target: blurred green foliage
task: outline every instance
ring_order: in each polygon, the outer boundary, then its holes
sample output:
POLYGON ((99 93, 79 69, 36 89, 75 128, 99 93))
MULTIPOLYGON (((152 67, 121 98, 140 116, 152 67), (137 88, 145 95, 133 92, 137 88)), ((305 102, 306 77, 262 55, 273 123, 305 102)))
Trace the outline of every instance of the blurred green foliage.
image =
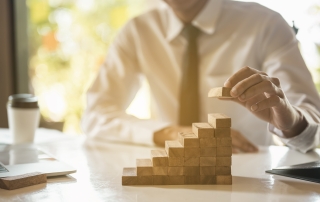
POLYGON ((29 41, 30 65, 29 63, 30 76, 34 92, 39 98, 39 104, 41 108, 41 112, 47 121, 60 121, 65 122, 64 128, 64 132, 77 133, 81 133, 80 126, 81 115, 85 106, 85 93, 91 83, 104 59, 109 45, 117 32, 128 19, 142 12, 144 8, 146 0, 57 0, 27 0, 27 4, 29 11, 28 21, 29 25, 29 41))

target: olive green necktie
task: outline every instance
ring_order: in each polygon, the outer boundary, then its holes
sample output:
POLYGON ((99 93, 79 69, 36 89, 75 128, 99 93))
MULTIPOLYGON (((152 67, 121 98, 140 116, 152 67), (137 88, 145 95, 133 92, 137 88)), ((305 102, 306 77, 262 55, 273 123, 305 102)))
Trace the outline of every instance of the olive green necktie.
POLYGON ((180 100, 179 121, 180 125, 185 126, 189 126, 193 123, 199 121, 199 105, 198 82, 198 63, 197 38, 199 31, 197 28, 190 24, 186 24, 183 30, 183 33, 188 43, 186 51, 183 59, 182 70, 182 76, 180 90, 180 100))

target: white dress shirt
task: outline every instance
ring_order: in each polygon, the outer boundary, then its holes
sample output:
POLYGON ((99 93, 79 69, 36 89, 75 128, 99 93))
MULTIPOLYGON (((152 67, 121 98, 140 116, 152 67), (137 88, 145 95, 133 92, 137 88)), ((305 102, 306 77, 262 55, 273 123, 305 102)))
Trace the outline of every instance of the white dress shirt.
MULTIPOLYGON (((282 139, 286 144, 301 151, 306 152, 319 144, 320 100, 309 72, 302 58, 298 48, 298 43, 292 30, 279 14, 256 3, 248 3, 225 0, 209 0, 207 4, 191 23, 201 30, 198 40, 198 51, 200 56, 199 73, 200 112, 201 122, 207 122, 207 113, 224 113, 232 118, 232 127, 240 132, 256 145, 272 145, 272 137, 269 131, 281 137, 282 133, 274 127, 256 117, 248 110, 236 103, 206 97, 210 88, 223 86, 226 79, 246 65, 265 72, 270 76, 280 78, 282 88, 291 104, 304 115, 308 123, 308 127, 298 136, 290 139, 282 139)), ((177 17, 169 6, 164 5, 159 8, 152 10, 129 21, 120 32, 111 46, 108 55, 87 95, 87 107, 82 122, 84 132, 89 136, 113 140, 147 144, 153 144, 153 133, 169 125, 174 125, 178 124, 179 94, 180 83, 182 72, 182 59, 187 46, 186 40, 181 34, 184 25, 177 17), (152 118, 148 120, 142 120, 127 114, 125 111, 135 96, 140 86, 140 77, 144 75, 150 85, 152 118)))

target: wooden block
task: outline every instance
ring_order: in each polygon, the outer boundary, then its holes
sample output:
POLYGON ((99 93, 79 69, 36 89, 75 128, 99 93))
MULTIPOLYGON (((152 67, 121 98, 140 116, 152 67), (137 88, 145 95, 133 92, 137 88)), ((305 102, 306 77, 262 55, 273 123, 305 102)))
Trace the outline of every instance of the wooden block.
POLYGON ((233 98, 230 94, 231 88, 221 87, 218 87, 210 89, 209 94, 208 92, 208 97, 217 98, 233 98))
POLYGON ((151 175, 149 176, 137 176, 138 181, 138 185, 153 185, 153 177, 155 177, 151 175))
POLYGON ((232 146, 232 139, 231 137, 228 137, 224 138, 216 138, 216 141, 217 147, 225 147, 232 146))
POLYGON ((182 133, 182 132, 178 134, 178 139, 181 145, 185 148, 194 147, 199 148, 199 139, 195 134, 191 133, 182 133))
POLYGON ((153 169, 153 175, 167 175, 168 173, 168 167, 155 167, 151 168, 153 169))
POLYGON ((184 166, 184 158, 182 157, 169 157, 168 159, 168 163, 169 167, 177 167, 184 166))
POLYGON ((200 157, 200 166, 216 166, 216 157, 200 157))
POLYGON ((231 167, 229 166, 218 166, 214 169, 216 169, 216 175, 231 175, 231 167))
POLYGON ((168 176, 169 180, 169 183, 167 184, 172 185, 182 185, 184 184, 184 180, 185 176, 181 175, 183 176, 168 176))
POLYGON ((137 169, 134 167, 130 167, 132 168, 123 168, 122 183, 122 185, 137 185, 138 183, 137 173, 137 169))
POLYGON ((168 166, 168 158, 167 154, 165 150, 151 150, 151 155, 153 166, 154 167, 164 167, 168 166))
POLYGON ((231 185, 232 183, 232 176, 230 175, 217 175, 216 178, 216 183, 220 185, 231 185))
POLYGON ((201 138, 200 141, 200 148, 207 147, 216 147, 216 138, 201 138))
POLYGON ((177 141, 165 141, 165 149, 167 153, 168 157, 183 157, 184 155, 184 149, 182 145, 177 141))
POLYGON ((210 176, 212 175, 216 175, 216 167, 214 166, 200 166, 200 175, 206 175, 210 176))
POLYGON ((199 166, 196 166, 192 167, 186 167, 182 168, 184 169, 184 175, 187 176, 191 176, 200 175, 200 168, 199 166))
POLYGON ((202 147, 204 148, 200 148, 200 157, 215 157, 216 155, 216 149, 218 148, 214 147, 202 147))
POLYGON ((184 157, 184 166, 199 166, 199 157, 184 157))
POLYGON ((192 126, 192 130, 195 135, 199 138, 213 138, 215 136, 214 132, 215 132, 213 127, 210 124, 206 123, 193 123, 192 126))
POLYGON ((157 175, 153 176, 153 184, 156 185, 168 185, 169 183, 169 177, 167 176, 155 176, 157 175))
MULTIPOLYGON (((216 166, 230 166, 232 165, 231 158, 232 157, 216 157, 216 166)), ((201 159, 200 162, 201 164, 201 159)))
POLYGON ((184 184, 188 184, 191 185, 196 184, 200 184, 200 176, 183 176, 185 177, 184 184))
POLYGON ((223 138, 230 137, 231 135, 231 128, 215 128, 215 134, 216 138, 223 138))
POLYGON ((215 113, 211 114, 208 114, 208 120, 209 124, 215 128, 215 129, 218 128, 230 128, 231 126, 231 118, 223 114, 219 113, 215 113))
POLYGON ((184 148, 184 156, 187 157, 200 157, 200 148, 184 148))
POLYGON ((228 157, 232 156, 232 147, 217 147, 217 155, 215 156, 220 157, 228 157))
POLYGON ((32 172, 34 173, 29 173, 22 175, 15 176, 9 177, 0 178, 0 188, 3 189, 9 190, 13 190, 21 188, 39 184, 46 183, 47 181, 47 175, 39 172, 32 172))
POLYGON ((152 163, 151 159, 138 159, 136 160, 137 170, 137 176, 148 176, 153 175, 152 163))
POLYGON ((200 184, 206 185, 207 184, 216 184, 216 176, 212 175, 201 175, 200 178, 200 184))
POLYGON ((184 170, 183 168, 185 167, 168 167, 168 175, 171 176, 177 176, 182 175, 184 174, 184 170))

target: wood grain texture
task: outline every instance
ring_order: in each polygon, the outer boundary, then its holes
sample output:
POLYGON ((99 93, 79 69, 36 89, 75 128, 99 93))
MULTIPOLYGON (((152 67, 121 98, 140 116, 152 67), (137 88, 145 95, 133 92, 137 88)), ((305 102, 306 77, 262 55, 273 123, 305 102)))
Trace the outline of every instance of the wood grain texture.
POLYGON ((200 149, 202 148, 184 148, 184 157, 200 157, 200 149))
POLYGON ((202 147, 204 148, 200 148, 200 157, 215 157, 216 155, 216 149, 218 148, 214 147, 202 147))
POLYGON ((148 176, 153 175, 152 163, 151 159, 138 159, 136 160, 137 170, 137 176, 148 176))
POLYGON ((200 176, 184 176, 185 178, 184 184, 189 185, 193 185, 200 184, 200 176))
POLYGON ((232 147, 217 147, 217 152, 216 156, 219 157, 228 157, 232 156, 232 147))
POLYGON ((232 176, 230 175, 217 175, 216 178, 216 183, 219 185, 231 185, 232 183, 232 176))
POLYGON ((208 114, 208 120, 209 124, 215 128, 215 129, 218 128, 230 128, 231 126, 231 118, 221 113, 211 113, 213 114, 208 114))
POLYGON ((137 176, 138 181, 138 185, 153 185, 153 177, 155 177, 151 175, 149 176, 137 176))
POLYGON ((184 157, 184 147, 177 141, 165 141, 165 149, 167 153, 168 157, 184 157))
POLYGON ((169 176, 153 176, 153 185, 169 185, 169 176))
POLYGON ((230 94, 231 88, 221 87, 218 87, 210 89, 209 94, 208 92, 208 97, 215 98, 233 98, 230 94))
POLYGON ((200 175, 210 175, 208 176, 212 175, 216 175, 216 167, 214 166, 200 166, 200 175))
POLYGON ((216 147, 216 138, 201 138, 200 141, 200 148, 209 147, 216 147))
POLYGON ((195 148, 199 148, 199 138, 193 133, 184 133, 180 132, 182 133, 178 133, 178 139, 180 143, 184 148, 188 148, 190 147, 195 148))
POLYGON ((13 190, 21 188, 39 184, 46 183, 47 181, 47 175, 39 172, 35 172, 33 173, 29 173, 22 175, 15 176, 9 177, 0 178, 0 188, 3 189, 9 190, 13 190))
POLYGON ((200 168, 199 166, 196 166, 192 167, 184 167, 184 175, 187 176, 191 176, 200 175, 200 168))
POLYGON ((169 157, 168 159, 168 163, 169 167, 177 167, 184 166, 184 157, 169 157))
POLYGON ((193 123, 192 126, 192 130, 195 135, 199 138, 211 138, 215 137, 214 131, 215 132, 213 127, 210 124, 206 123, 193 123))
POLYGON ((137 169, 134 167, 130 167, 132 168, 123 168, 122 183, 122 185, 137 185, 138 183, 137 173, 137 169))
POLYGON ((216 166, 230 166, 232 165, 232 161, 231 157, 216 157, 216 166))
POLYGON ((184 174, 184 167, 168 167, 168 176, 179 176, 184 174))
POLYGON ((184 157, 184 166, 199 166, 199 161, 200 163, 199 157, 184 157))
POLYGON ((167 154, 165 150, 151 150, 151 157, 153 165, 153 167, 164 167, 168 166, 168 158, 167 154))
POLYGON ((216 157, 200 157, 200 166, 216 166, 216 157))
POLYGON ((230 137, 231 135, 231 128, 215 128, 215 134, 216 138, 223 138, 230 137))
POLYGON ((200 184, 206 185, 209 184, 213 185, 211 184, 216 184, 216 176, 212 175, 201 175, 200 178, 200 184))
POLYGON ((216 141, 217 147, 225 147, 232 146, 232 139, 231 137, 228 137, 224 138, 216 138, 216 141))
POLYGON ((155 167, 151 168, 153 169, 153 175, 167 175, 168 173, 168 167, 155 167))
POLYGON ((169 180, 169 183, 167 184, 172 185, 183 185, 184 183, 184 178, 186 178, 182 175, 183 176, 168 176, 169 180))
POLYGON ((214 169, 216 169, 216 175, 231 175, 231 166, 218 166, 214 169))

